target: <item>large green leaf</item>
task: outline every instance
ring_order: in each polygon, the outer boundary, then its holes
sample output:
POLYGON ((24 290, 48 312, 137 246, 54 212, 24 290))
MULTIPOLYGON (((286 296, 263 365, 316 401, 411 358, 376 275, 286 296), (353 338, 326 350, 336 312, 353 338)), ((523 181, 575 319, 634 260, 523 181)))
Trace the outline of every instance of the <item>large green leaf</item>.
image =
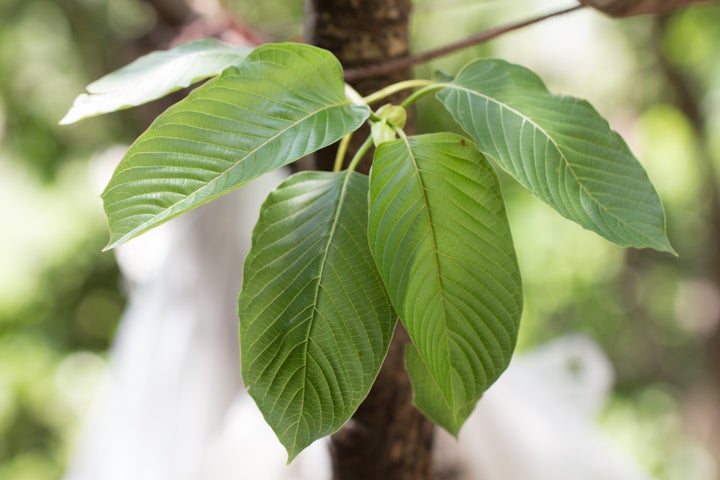
POLYGON ((248 47, 234 47, 213 39, 204 39, 178 45, 170 50, 151 53, 141 57, 124 67, 101 78, 87 86, 88 94, 82 94, 77 97, 73 105, 60 124, 70 124, 85 118, 128 108, 146 103, 220 73, 228 67, 238 64, 244 60, 252 49, 248 47))
POLYGON ((243 285, 239 301, 241 360, 243 378, 250 394, 288 452, 290 460, 314 440, 337 431, 353 414, 370 389, 388 349, 396 318, 366 242, 368 177, 357 173, 304 172, 291 177, 269 196, 262 208, 260 218, 253 234, 253 244, 245 264, 243 285))
POLYGON ((311 46, 296 44, 264 45, 252 52, 239 67, 231 67, 161 115, 131 147, 115 172, 103 195, 111 232, 110 248, 248 182, 253 179, 332 143, 359 127, 370 114, 366 105, 351 105, 345 96, 341 65, 329 52, 311 46))
POLYGON ((455 80, 438 93, 438 97, 456 120, 473 138, 481 151, 495 159, 499 165, 536 196, 550 205, 567 218, 621 246, 651 247, 661 251, 674 252, 665 233, 665 216, 660 200, 646 173, 622 139, 588 102, 571 97, 552 95, 535 74, 525 68, 502 61, 490 59, 472 62, 461 71, 455 80))
MULTIPOLYGON (((456 431, 484 392, 507 366, 515 346, 522 306, 521 281, 502 196, 495 173, 471 142, 460 136, 444 133, 412 137, 382 144, 377 148, 371 172, 370 189, 369 244, 392 303, 408 331, 427 370, 443 395, 452 421, 447 421, 427 409, 426 413, 452 431, 456 431)), ((415 377, 417 369, 409 368, 415 386, 424 379, 415 377)))

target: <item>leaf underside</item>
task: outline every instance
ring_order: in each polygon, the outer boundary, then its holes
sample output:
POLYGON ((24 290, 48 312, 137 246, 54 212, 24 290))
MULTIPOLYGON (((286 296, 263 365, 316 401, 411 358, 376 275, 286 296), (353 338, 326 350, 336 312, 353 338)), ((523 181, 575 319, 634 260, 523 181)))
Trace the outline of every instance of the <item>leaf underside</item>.
POLYGON ((474 405, 468 404, 456 413, 451 409, 441 387, 432 375, 414 345, 411 343, 405 346, 405 364, 412 383, 414 405, 428 417, 454 436, 457 436, 463 424, 473 410, 474 405))
POLYGON ((147 131, 137 139, 119 165, 102 196, 110 226, 111 240, 107 248, 111 248, 149 229, 245 184, 249 181, 332 143, 358 128, 369 116, 369 107, 352 105, 346 100, 341 65, 331 53, 317 48, 298 44, 269 44, 254 50, 240 66, 227 69, 221 75, 195 90, 189 96, 160 115, 147 131))
POLYGON ((567 218, 621 246, 646 247, 674 253, 665 233, 665 216, 660 199, 643 168, 620 137, 588 102, 570 97, 552 95, 537 76, 525 68, 499 60, 477 60, 464 68, 437 96, 454 118, 472 137, 481 151, 496 160, 500 166, 531 192, 567 218))
POLYGON ((396 319, 366 242, 368 177, 357 173, 304 172, 291 177, 269 196, 262 208, 260 218, 253 234, 253 245, 245 264, 243 285, 239 300, 241 363, 244 382, 265 418, 287 450, 291 460, 312 441, 336 431, 350 418, 369 391, 388 349, 396 319))
MULTIPOLYGON (((441 401, 423 397, 430 389, 415 389, 416 404, 437 422, 455 434, 483 393, 507 366, 515 346, 522 306, 521 281, 502 196, 495 173, 470 140, 456 135, 442 133, 412 137, 382 144, 377 149, 371 172, 369 238, 370 248, 394 306, 410 335, 424 366, 444 397, 441 401), (446 412, 439 414, 436 409, 423 407, 431 404, 445 405, 446 412)), ((426 384, 420 368, 408 368, 414 385, 426 384)))
POLYGON ((228 67, 241 63, 253 48, 231 46, 211 38, 181 44, 167 51, 154 52, 143 56, 128 65, 97 80, 86 87, 89 94, 82 94, 77 97, 73 105, 60 124, 70 124, 89 117, 137 106, 160 98, 172 92, 219 74, 228 67))

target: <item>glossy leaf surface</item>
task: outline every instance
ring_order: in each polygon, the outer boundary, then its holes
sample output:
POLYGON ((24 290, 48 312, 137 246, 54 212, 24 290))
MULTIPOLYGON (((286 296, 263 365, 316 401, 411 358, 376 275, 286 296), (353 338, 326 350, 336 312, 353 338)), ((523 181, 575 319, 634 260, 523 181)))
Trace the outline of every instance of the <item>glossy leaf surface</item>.
POLYGON ((360 126, 370 114, 367 106, 350 105, 345 97, 342 71, 338 60, 325 50, 298 44, 264 45, 253 51, 239 67, 232 67, 194 91, 185 99, 163 113, 131 147, 115 172, 103 195, 105 210, 110 223, 111 239, 109 249, 147 230, 232 190, 265 173, 292 162, 339 139, 360 126))
POLYGON ((472 137, 481 151, 496 160, 500 166, 531 192, 567 218, 621 246, 649 247, 662 251, 674 252, 665 233, 665 216, 659 197, 644 170, 621 138, 588 102, 576 98, 552 95, 537 76, 525 68, 499 60, 478 60, 467 65, 449 85, 438 93, 438 97, 455 119, 472 137))
MULTIPOLYGON (((384 143, 378 147, 371 173, 369 232, 370 247, 393 304, 408 331, 427 370, 443 395, 452 423, 425 411, 438 422, 454 433, 483 393, 507 366, 515 346, 522 306, 521 281, 502 196, 495 173, 470 140, 451 134, 431 134, 384 143)), ((425 379, 413 377, 416 369, 410 368, 413 384, 417 385, 425 379)))
POLYGON ((204 79, 217 75, 230 66, 239 65, 253 49, 248 47, 234 47, 213 39, 204 39, 182 44, 166 51, 154 52, 143 56, 124 67, 101 78, 87 86, 88 93, 79 95, 70 110, 59 123, 70 124, 89 117, 137 106, 160 98, 172 92, 189 86, 204 79))
POLYGON ((370 389, 388 349, 396 318, 367 245, 367 205, 368 177, 357 173, 303 172, 288 179, 266 200, 253 235, 253 244, 245 265, 243 286, 239 299, 240 337, 243 378, 250 394, 292 458, 313 441, 338 430, 353 414, 370 389))

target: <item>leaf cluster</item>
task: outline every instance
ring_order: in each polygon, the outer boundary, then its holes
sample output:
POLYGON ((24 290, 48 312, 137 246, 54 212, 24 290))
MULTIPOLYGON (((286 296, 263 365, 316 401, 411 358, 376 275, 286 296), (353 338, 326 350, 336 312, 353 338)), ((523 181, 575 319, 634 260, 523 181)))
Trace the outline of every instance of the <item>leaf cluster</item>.
POLYGON ((500 60, 482 59, 469 63, 456 77, 440 82, 424 80, 402 82, 363 99, 344 83, 341 64, 329 52, 303 44, 268 44, 248 53, 206 41, 155 54, 102 79, 69 112, 65 122, 147 101, 200 78, 216 76, 160 116, 129 149, 102 195, 111 230, 109 249, 271 171, 343 139, 335 172, 303 172, 286 179, 264 202, 245 266, 239 305, 242 375, 249 392, 292 458, 314 440, 337 430, 350 418, 369 391, 385 356, 398 318, 413 340, 406 352, 406 365, 413 384, 416 406, 450 432, 456 435, 479 399, 509 364, 517 339, 522 307, 522 285, 502 193, 491 161, 565 217, 619 245, 673 252, 665 233, 665 217, 657 192, 624 141, 586 101, 551 94, 532 71, 500 60), (408 137, 403 130, 404 107, 432 92, 469 136, 441 132, 408 137), (374 131, 345 170, 340 170, 348 138, 367 121, 374 131), (372 110, 371 105, 404 88, 416 90, 400 105, 372 110), (369 177, 353 170, 375 141, 376 147, 369 177), (132 87, 149 77, 145 90, 132 87))

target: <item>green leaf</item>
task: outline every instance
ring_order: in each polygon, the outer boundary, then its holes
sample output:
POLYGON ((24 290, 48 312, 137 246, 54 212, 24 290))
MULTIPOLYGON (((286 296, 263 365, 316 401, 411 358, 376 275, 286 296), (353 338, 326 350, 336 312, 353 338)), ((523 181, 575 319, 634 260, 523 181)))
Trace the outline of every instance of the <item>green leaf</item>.
POLYGON ((88 94, 82 94, 77 97, 73 105, 60 124, 70 124, 89 117, 120 110, 143 104, 162 97, 172 92, 218 74, 228 67, 241 63, 253 48, 231 46, 214 39, 205 39, 181 44, 169 50, 150 53, 141 57, 124 67, 103 77, 87 86, 88 94))
MULTIPOLYGON (((522 307, 521 281, 502 196, 495 172, 470 141, 456 135, 443 133, 413 137, 382 144, 377 148, 371 172, 370 189, 369 244, 392 303, 408 331, 427 370, 444 397, 436 402, 447 403, 448 415, 440 415, 430 408, 424 410, 437 422, 455 433, 484 392, 508 365, 516 342, 522 307)), ((410 363, 410 372, 414 386, 428 383, 410 363)), ((422 389, 419 394, 421 405, 428 403, 422 389)))
POLYGON ((461 411, 453 412, 446 400, 441 387, 431 374, 412 342, 405 347, 405 358, 406 368, 411 379, 413 390, 413 404, 428 417, 454 436, 458 435, 460 429, 472 411, 473 405, 468 404, 461 411))
POLYGON ((241 186, 251 180, 334 142, 358 128, 370 115, 366 105, 351 105, 345 97, 341 65, 329 52, 311 46, 296 44, 264 45, 252 52, 239 67, 232 67, 194 91, 185 99, 164 112, 131 147, 115 172, 103 195, 111 233, 109 249, 168 220, 241 186))
POLYGON ((646 247, 674 253, 665 233, 665 215, 658 195, 644 170, 621 138, 588 102, 570 97, 552 95, 534 73, 522 67, 499 60, 478 60, 467 65, 452 83, 436 94, 454 118, 472 137, 481 151, 495 159, 499 165, 533 194, 550 205, 567 218, 621 246, 646 247))
POLYGON ((239 300, 241 365, 244 382, 265 418, 287 450, 291 460, 312 441, 336 431, 348 420, 368 393, 386 354, 397 318, 388 299, 367 244, 367 207, 368 177, 348 171, 342 173, 306 172, 294 175, 269 196, 262 208, 259 221, 253 233, 253 244, 245 264, 243 285, 239 300))

